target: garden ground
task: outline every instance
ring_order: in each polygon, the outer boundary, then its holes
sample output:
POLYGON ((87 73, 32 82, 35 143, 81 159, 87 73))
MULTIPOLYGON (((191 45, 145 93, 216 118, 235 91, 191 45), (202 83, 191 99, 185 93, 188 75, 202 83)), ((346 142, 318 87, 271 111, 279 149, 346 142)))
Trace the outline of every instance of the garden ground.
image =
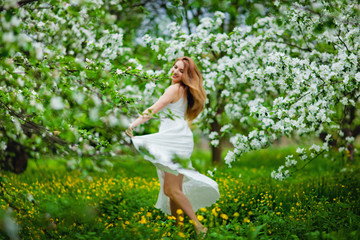
MULTIPOLYGON (((47 157, 37 161, 32 161, 27 171, 20 175, 1 172, 4 197, 0 201, 0 225, 5 226, 5 219, 13 218, 19 226, 19 238, 25 239, 197 239, 188 218, 182 219, 182 227, 175 226, 176 220, 154 208, 159 188, 155 167, 137 155, 128 153, 110 160, 113 166, 107 161, 103 161, 105 171, 96 171, 92 161, 84 159, 75 170, 68 170, 74 165, 67 165, 64 158, 47 157), (13 211, 9 212, 9 203, 13 207, 13 211)), ((325 157, 317 159, 290 178, 281 182, 270 178, 270 173, 284 162, 284 157, 296 150, 292 147, 271 148, 248 154, 230 168, 218 167, 212 178, 218 182, 221 195, 220 201, 210 207, 200 209, 197 213, 198 219, 210 229, 205 239, 360 239, 360 165, 358 161, 351 165, 344 164, 341 156, 335 161, 330 161, 325 157)), ((193 165, 201 172, 211 177, 208 169, 212 170, 208 162, 199 159, 209 159, 209 153, 205 151, 196 151, 192 157, 193 165)), ((9 230, 4 227, 0 230, 0 239, 8 239, 9 230)))

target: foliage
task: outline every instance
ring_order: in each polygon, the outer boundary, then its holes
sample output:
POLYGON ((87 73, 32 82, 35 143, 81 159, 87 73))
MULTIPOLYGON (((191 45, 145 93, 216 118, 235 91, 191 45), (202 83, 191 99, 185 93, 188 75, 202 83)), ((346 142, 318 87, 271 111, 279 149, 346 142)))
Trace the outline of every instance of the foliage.
POLYGON ((316 136, 323 140, 324 144, 314 144, 307 149, 299 148, 296 155, 288 155, 285 165, 272 173, 273 177, 281 180, 291 175, 299 161, 310 162, 318 156, 328 151, 330 146, 336 146, 340 152, 347 152, 352 162, 356 153, 354 143, 355 138, 360 134, 359 115, 360 80, 359 65, 359 49, 360 35, 358 23, 360 15, 357 4, 351 1, 337 1, 332 3, 325 1, 319 1, 311 5, 300 2, 284 4, 276 3, 282 14, 260 18, 251 26, 242 25, 235 27, 231 33, 225 33, 221 27, 226 15, 220 12, 215 13, 214 18, 203 18, 193 34, 186 33, 175 23, 168 26, 172 38, 167 40, 146 35, 143 40, 159 53, 159 58, 167 62, 179 56, 188 55, 196 59, 202 70, 208 97, 206 108, 199 123, 204 131, 208 130, 212 146, 217 146, 224 135, 230 136, 230 141, 234 146, 234 150, 228 152, 225 161, 229 165, 246 152, 267 147, 274 141, 283 136, 316 136))
MULTIPOLYGON (((0 126, 0 159, 19 158, 19 153, 11 149, 15 145, 21 147, 33 158, 39 158, 40 154, 52 152, 62 154, 73 152, 80 156, 113 155, 119 152, 123 144, 127 144, 123 130, 126 126, 126 115, 138 114, 138 110, 144 103, 138 94, 122 94, 127 85, 136 85, 138 93, 148 88, 145 82, 154 81, 153 73, 144 73, 136 69, 137 61, 129 57, 130 49, 123 45, 123 31, 116 20, 128 10, 119 5, 119 1, 112 1, 104 3, 100 1, 26 1, 28 2, 5 1, 1 6, 0 16, 1 20, 0 31, 0 76, 0 126)), ((165 76, 155 76, 161 79, 165 76)))
MULTIPOLYGON (((181 229, 175 226, 175 219, 162 213, 154 207, 159 186, 155 170, 149 162, 144 161, 136 156, 125 157, 112 159, 113 167, 107 167, 107 172, 92 172, 86 176, 77 170, 67 171, 62 163, 65 159, 50 160, 41 158, 38 168, 33 162, 27 171, 21 175, 7 173, 2 176, 8 180, 5 187, 18 197, 10 197, 14 205, 20 208, 19 212, 15 211, 10 215, 18 227, 17 233, 21 239, 39 239, 60 238, 79 239, 189 239, 195 239, 195 234, 187 216, 183 221, 185 226, 181 229)), ((289 150, 277 149, 259 151, 244 159, 241 166, 234 164, 233 168, 225 168, 216 171, 213 177, 219 184, 221 195, 220 201, 212 206, 198 211, 197 216, 210 230, 206 239, 322 239, 326 237, 334 239, 354 239, 359 236, 360 211, 358 203, 359 195, 359 179, 360 170, 358 165, 348 166, 346 170, 341 172, 328 168, 327 159, 318 159, 319 169, 328 169, 323 172, 321 177, 313 177, 318 169, 310 167, 296 177, 282 183, 272 179, 268 176, 274 167, 289 150), (273 157, 260 161, 264 155, 273 157)), ((1 198, 0 203, 2 211, 9 211, 8 204, 1 198)), ((4 239, 7 233, 0 227, 3 231, 0 239, 4 239)), ((194 157, 198 157, 196 151, 194 157)))

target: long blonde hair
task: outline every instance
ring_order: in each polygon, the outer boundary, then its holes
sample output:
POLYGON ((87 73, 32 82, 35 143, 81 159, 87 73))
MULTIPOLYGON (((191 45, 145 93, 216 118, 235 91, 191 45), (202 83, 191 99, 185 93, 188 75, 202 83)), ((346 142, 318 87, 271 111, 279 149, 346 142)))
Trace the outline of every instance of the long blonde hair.
POLYGON ((203 81, 202 76, 196 65, 194 61, 189 57, 184 56, 176 59, 174 64, 179 61, 182 61, 184 64, 184 70, 180 84, 185 87, 185 92, 188 102, 187 108, 185 114, 186 119, 191 122, 193 120, 199 115, 204 108, 206 98, 206 94, 202 83, 203 81))

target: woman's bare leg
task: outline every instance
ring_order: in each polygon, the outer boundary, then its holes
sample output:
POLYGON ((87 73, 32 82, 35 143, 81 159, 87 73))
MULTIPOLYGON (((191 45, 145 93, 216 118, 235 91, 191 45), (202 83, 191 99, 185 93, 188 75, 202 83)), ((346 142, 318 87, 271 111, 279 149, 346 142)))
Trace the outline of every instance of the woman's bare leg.
MULTIPOLYGON (((170 207, 172 215, 176 217, 178 220, 178 217, 177 210, 180 209, 182 210, 180 206, 175 203, 177 202, 174 202, 171 198, 170 200, 170 207)), ((181 178, 181 181, 179 183, 179 188, 182 192, 182 182, 183 182, 181 178)))
MULTIPOLYGON (((182 210, 180 206, 175 203, 177 202, 174 202, 171 198, 170 200, 170 207, 172 215, 176 217, 176 224, 178 225, 180 221, 180 217, 184 217, 184 213, 183 212, 179 215, 177 212, 178 209, 182 210)), ((183 183, 182 179, 179 184, 179 188, 181 189, 182 192, 182 181, 183 183)))
POLYGON ((172 215, 177 217, 178 213, 177 215, 177 210, 180 209, 181 209, 174 201, 170 199, 170 205, 171 213, 172 215))
POLYGON ((179 214, 177 212, 178 209, 182 210, 180 206, 177 205, 174 201, 170 199, 170 207, 172 215, 176 217, 176 224, 177 226, 180 224, 178 223, 183 221, 180 221, 180 219, 181 216, 183 219, 184 215, 183 213, 179 214))
MULTIPOLYGON (((178 176, 165 172, 164 183, 164 192, 170 199, 170 203, 172 200, 175 204, 175 208, 180 207, 195 224, 195 227, 198 233, 200 231, 203 232, 206 228, 203 227, 203 226, 199 221, 196 216, 189 201, 182 191, 182 187, 183 175, 179 174, 178 176)), ((173 215, 173 211, 172 209, 172 213, 173 215)))

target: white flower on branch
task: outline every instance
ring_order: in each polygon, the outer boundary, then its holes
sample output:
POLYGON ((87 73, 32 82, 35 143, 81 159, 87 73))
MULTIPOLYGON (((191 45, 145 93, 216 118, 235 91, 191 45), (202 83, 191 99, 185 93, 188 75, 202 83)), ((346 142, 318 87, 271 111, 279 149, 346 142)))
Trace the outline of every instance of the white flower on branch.
POLYGON ((220 132, 223 132, 221 133, 226 132, 234 126, 231 124, 226 124, 228 125, 224 125, 220 130, 220 132))
POLYGON ((212 139, 212 140, 217 138, 218 137, 218 133, 214 131, 209 134, 209 138, 212 139))
POLYGON ((121 69, 117 69, 115 73, 115 74, 120 75, 124 73, 121 69))
POLYGON ((219 144, 219 140, 217 139, 213 139, 215 140, 211 140, 210 144, 215 147, 217 147, 219 144))
POLYGON ((360 82, 360 72, 359 72, 355 74, 355 80, 358 82, 360 82))
POLYGON ((345 138, 345 141, 349 144, 353 143, 355 139, 353 136, 349 136, 345 138))
POLYGON ((11 43, 15 41, 15 37, 12 31, 10 32, 8 32, 4 33, 2 37, 3 37, 3 41, 6 43, 11 43))
POLYGON ((64 105, 61 97, 52 97, 50 103, 51 108, 55 110, 60 110, 64 108, 64 105))
POLYGON ((235 160, 235 155, 233 151, 228 151, 228 152, 224 160, 225 160, 225 163, 230 167, 231 167, 231 163, 235 160))

